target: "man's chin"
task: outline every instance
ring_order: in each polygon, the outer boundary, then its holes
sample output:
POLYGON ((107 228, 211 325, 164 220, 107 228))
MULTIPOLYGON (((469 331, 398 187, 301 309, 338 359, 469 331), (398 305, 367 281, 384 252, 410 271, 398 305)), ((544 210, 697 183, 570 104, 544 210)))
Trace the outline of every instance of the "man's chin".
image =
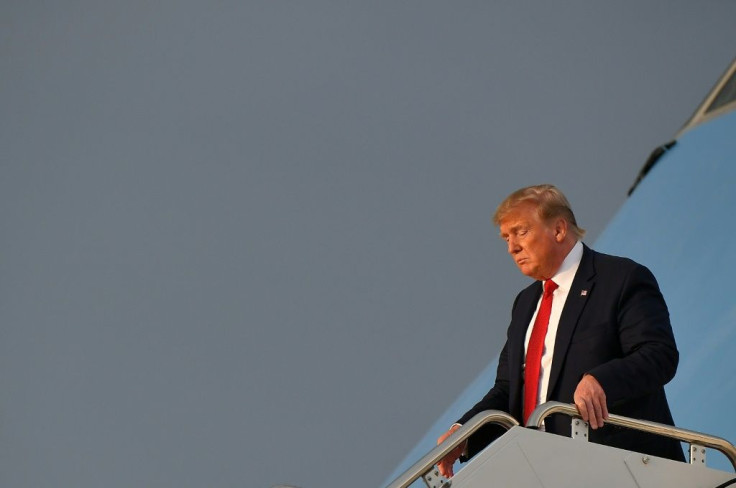
POLYGON ((534 268, 530 266, 525 263, 517 265, 521 273, 531 278, 536 279, 534 280, 539 279, 538 276, 537 269, 534 268))

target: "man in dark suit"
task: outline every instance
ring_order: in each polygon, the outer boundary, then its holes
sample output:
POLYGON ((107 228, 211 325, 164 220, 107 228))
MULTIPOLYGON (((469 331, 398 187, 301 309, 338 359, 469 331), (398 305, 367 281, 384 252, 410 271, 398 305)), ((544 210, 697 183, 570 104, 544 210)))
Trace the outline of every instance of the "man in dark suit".
MULTIPOLYGON (((631 260, 595 252, 581 242, 584 232, 578 225, 566 197, 553 185, 539 185, 521 189, 511 194, 497 209, 494 219, 513 259, 522 273, 537 281, 519 293, 514 303, 506 342, 500 354, 496 380, 489 392, 439 439, 440 443, 477 413, 490 409, 507 411, 523 425, 536 405, 552 400, 575 404, 581 416, 591 426, 590 441, 653 455, 684 461, 682 449, 677 441, 605 424, 609 412, 672 425, 673 421, 663 387, 673 378, 678 362, 678 353, 670 324, 668 310, 654 277, 648 269, 631 260)), ((493 426, 479 430, 438 464, 441 473, 450 478, 453 474, 452 465, 460 456, 471 457, 504 432, 493 426)), ((551 416, 545 421, 545 431, 570 436, 570 418, 551 416)))

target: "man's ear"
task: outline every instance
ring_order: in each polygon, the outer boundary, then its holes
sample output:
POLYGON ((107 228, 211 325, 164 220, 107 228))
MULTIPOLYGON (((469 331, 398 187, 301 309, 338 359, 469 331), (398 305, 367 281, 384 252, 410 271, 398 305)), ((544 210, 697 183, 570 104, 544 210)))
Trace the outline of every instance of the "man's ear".
POLYGON ((567 234, 568 228, 568 223, 564 218, 560 218, 556 220, 554 229, 555 237, 556 241, 562 243, 565 239, 567 234))

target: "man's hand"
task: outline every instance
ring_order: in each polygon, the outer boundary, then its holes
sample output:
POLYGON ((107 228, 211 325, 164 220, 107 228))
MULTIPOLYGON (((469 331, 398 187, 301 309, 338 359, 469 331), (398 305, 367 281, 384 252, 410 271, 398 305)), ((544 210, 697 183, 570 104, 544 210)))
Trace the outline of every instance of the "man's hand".
POLYGON ((605 393, 601 385, 592 375, 585 374, 579 383, 574 394, 574 402, 580 414, 584 421, 588 422, 591 427, 595 429, 604 425, 604 420, 608 419, 608 413, 605 393))
MULTIPOLYGON (((451 451, 441 460, 437 464, 440 474, 446 478, 450 478, 454 475, 453 466, 455 462, 462 454, 465 449, 465 443, 462 443, 451 451)), ((460 428, 460 425, 454 424, 448 431, 438 438, 437 443, 438 445, 445 441, 447 438, 460 428)))

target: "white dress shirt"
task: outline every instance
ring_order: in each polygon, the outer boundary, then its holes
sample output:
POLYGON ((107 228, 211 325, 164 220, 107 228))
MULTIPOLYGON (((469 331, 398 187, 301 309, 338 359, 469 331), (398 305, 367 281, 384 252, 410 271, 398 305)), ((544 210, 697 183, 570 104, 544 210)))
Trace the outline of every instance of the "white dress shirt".
MULTIPOLYGON (((568 254, 557 272, 551 279, 557 284, 558 288, 554 291, 549 323, 545 339, 539 374, 538 399, 538 405, 544 403, 547 399, 547 393, 551 366, 557 331, 562 311, 583 254, 583 247, 582 242, 578 241, 568 254)), ((541 295, 535 311, 528 327, 525 340, 525 356, 535 320, 542 300, 541 295)))

